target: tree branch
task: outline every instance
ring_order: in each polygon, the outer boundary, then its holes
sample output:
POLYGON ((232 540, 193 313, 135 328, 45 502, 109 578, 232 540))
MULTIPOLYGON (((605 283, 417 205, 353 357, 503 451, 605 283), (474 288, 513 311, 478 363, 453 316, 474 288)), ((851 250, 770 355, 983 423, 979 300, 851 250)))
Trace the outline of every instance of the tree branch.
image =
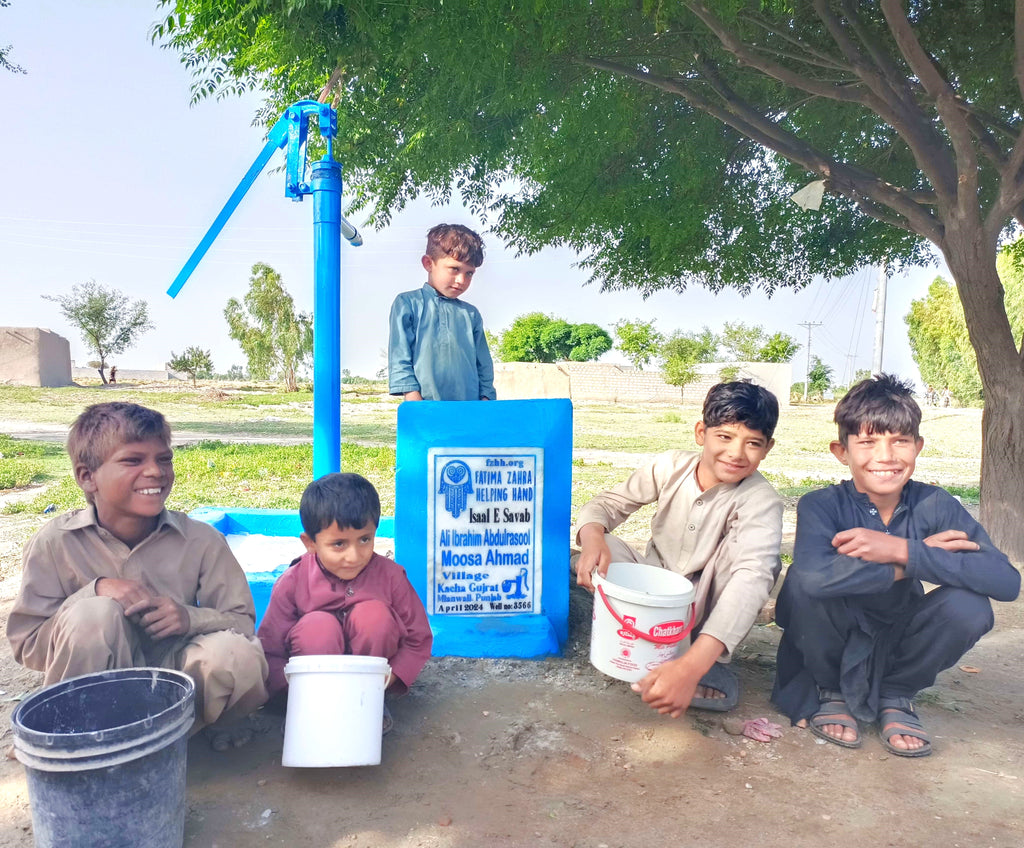
POLYGON ((856 167, 833 159, 817 151, 736 96, 719 77, 710 63, 704 62, 704 78, 722 101, 707 99, 683 79, 664 77, 595 57, 585 57, 579 60, 589 67, 624 76, 682 98, 693 107, 716 118, 762 146, 828 180, 837 192, 857 202, 867 200, 874 204, 887 207, 905 220, 901 227, 936 242, 942 236, 942 227, 930 210, 913 200, 904 189, 885 182, 875 175, 856 167))
MULTIPOLYGON (((947 145, 943 138, 935 129, 914 98, 906 99, 900 93, 865 55, 849 35, 844 25, 833 12, 827 0, 812 0, 815 12, 825 25, 833 39, 859 75, 877 96, 889 108, 876 110, 877 114, 894 128, 907 144, 918 166, 929 181, 944 204, 952 205, 956 199, 956 164, 946 153, 947 145)), ((901 79, 907 75, 892 66, 901 79)), ((863 27, 850 21, 855 32, 863 27)))
MULTIPOLYGON (((744 19, 760 27, 768 33, 793 46, 799 52, 791 57, 816 67, 835 70, 854 74, 853 69, 849 64, 841 61, 835 57, 816 49, 783 31, 777 29, 770 23, 757 14, 748 13, 743 15, 744 19), (812 58, 818 60, 812 62, 812 58)), ((792 55, 776 50, 776 54, 788 57, 792 55)))
POLYGON ((956 92, 938 70, 919 42, 903 10, 900 0, 881 0, 881 9, 898 47, 910 67, 934 102, 939 115, 949 135, 956 159, 957 179, 955 194, 960 215, 973 217, 978 215, 978 164, 972 141, 972 135, 964 115, 958 106, 956 92))
MULTIPOLYGON (((904 70, 898 66, 884 50, 880 48, 877 34, 870 32, 858 16, 858 9, 852 0, 842 0, 842 6, 848 23, 881 75, 880 81, 897 97, 906 109, 916 110, 918 106, 904 70)), ((841 26, 837 26, 838 31, 842 31, 841 26)))
POLYGON ((337 105, 338 100, 337 97, 331 97, 334 91, 342 81, 345 72, 343 67, 338 66, 331 74, 328 80, 317 99, 321 103, 327 103, 329 96, 333 105, 337 105))
POLYGON ((731 53, 740 64, 750 66, 787 85, 812 94, 843 102, 855 103, 868 106, 865 95, 854 90, 851 86, 831 83, 822 83, 795 72, 784 66, 756 53, 726 28, 722 22, 701 2, 687 2, 687 6, 719 40, 727 52, 731 53))
POLYGON ((990 210, 984 224, 987 235, 996 239, 1005 225, 1006 219, 1019 213, 1021 204, 1024 203, 1024 146, 1024 131, 1018 137, 1011 152, 1000 169, 999 195, 996 202, 990 210))

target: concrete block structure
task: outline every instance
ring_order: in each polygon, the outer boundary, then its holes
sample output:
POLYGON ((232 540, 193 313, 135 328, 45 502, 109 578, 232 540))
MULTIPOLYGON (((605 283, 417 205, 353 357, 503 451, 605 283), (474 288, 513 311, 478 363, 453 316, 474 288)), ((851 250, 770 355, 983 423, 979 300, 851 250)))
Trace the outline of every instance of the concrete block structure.
POLYGON ((562 362, 553 364, 529 363, 495 363, 495 386, 499 399, 569 398, 575 402, 640 403, 701 403, 710 387, 721 381, 720 373, 724 367, 736 368, 736 379, 749 380, 770 390, 776 395, 781 406, 788 406, 792 376, 791 363, 709 363, 696 365, 697 379, 683 388, 665 383, 661 371, 645 371, 634 367, 590 362, 562 362))
POLYGON ((47 329, 31 327, 0 327, 0 383, 25 386, 52 387, 64 386, 72 384, 70 345, 67 339, 47 329))

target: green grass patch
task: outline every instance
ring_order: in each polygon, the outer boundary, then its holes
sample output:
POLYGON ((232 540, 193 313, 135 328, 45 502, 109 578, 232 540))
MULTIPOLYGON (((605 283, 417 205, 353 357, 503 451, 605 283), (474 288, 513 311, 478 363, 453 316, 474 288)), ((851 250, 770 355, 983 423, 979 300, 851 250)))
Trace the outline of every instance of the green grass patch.
POLYGON ((0 433, 0 490, 24 488, 31 485, 42 484, 57 479, 68 472, 70 465, 63 445, 58 444, 15 439, 0 433))
MULTIPOLYGON (((221 506, 284 509, 297 509, 301 495, 312 476, 312 445, 285 446, 252 444, 229 444, 217 441, 206 441, 175 449, 175 483, 167 502, 169 508, 189 511, 200 506, 221 506)), ((395 454, 393 448, 356 445, 342 444, 342 470, 364 475, 376 486, 380 494, 383 514, 394 515, 394 476, 395 454)), ((52 504, 60 511, 85 506, 85 500, 71 476, 66 474, 55 484, 31 500, 7 505, 5 513, 41 513, 52 504)))

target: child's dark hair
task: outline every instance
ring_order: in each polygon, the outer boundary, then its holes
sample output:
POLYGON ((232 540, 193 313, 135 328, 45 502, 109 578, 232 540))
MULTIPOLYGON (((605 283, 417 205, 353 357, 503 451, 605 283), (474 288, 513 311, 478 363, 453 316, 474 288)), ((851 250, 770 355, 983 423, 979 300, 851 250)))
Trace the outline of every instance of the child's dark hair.
POLYGON ((735 381, 716 384, 710 389, 704 401, 702 419, 705 427, 713 427, 725 424, 742 424, 750 429, 761 432, 767 440, 771 440, 779 418, 779 406, 775 395, 766 389, 748 381, 735 381))
POLYGON ((845 445, 849 437, 858 435, 862 430, 869 434, 893 433, 912 436, 916 439, 920 438, 919 431, 922 413, 913 396, 913 386, 911 382, 902 380, 894 375, 878 374, 854 385, 839 402, 835 408, 834 421, 838 426, 839 440, 845 445))
POLYGON ((169 425, 161 413, 134 403, 118 402, 106 402, 88 406, 78 417, 71 426, 66 445, 73 468, 83 464, 92 472, 103 464, 118 447, 125 444, 159 438, 170 446, 171 434, 169 425))
POLYGON ((307 486, 301 498, 299 511, 301 523, 306 534, 314 539, 319 532, 336 522, 339 529, 359 529, 369 524, 378 525, 380 516, 380 502, 378 494, 374 487, 366 478, 354 473, 332 473, 315 480, 307 486))
POLYGON ((456 224, 439 224, 430 229, 427 235, 426 254, 435 261, 446 255, 460 262, 465 262, 478 268, 484 262, 484 243, 479 235, 465 226, 456 224))

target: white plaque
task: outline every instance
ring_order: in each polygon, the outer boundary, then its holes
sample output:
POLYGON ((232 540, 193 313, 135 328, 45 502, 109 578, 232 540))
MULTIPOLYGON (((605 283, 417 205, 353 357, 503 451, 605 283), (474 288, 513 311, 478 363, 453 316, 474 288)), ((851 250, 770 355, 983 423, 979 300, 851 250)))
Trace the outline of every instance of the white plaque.
POLYGON ((428 448, 427 610, 430 615, 502 615, 540 612, 542 569, 542 512, 543 448, 444 448, 428 448))

